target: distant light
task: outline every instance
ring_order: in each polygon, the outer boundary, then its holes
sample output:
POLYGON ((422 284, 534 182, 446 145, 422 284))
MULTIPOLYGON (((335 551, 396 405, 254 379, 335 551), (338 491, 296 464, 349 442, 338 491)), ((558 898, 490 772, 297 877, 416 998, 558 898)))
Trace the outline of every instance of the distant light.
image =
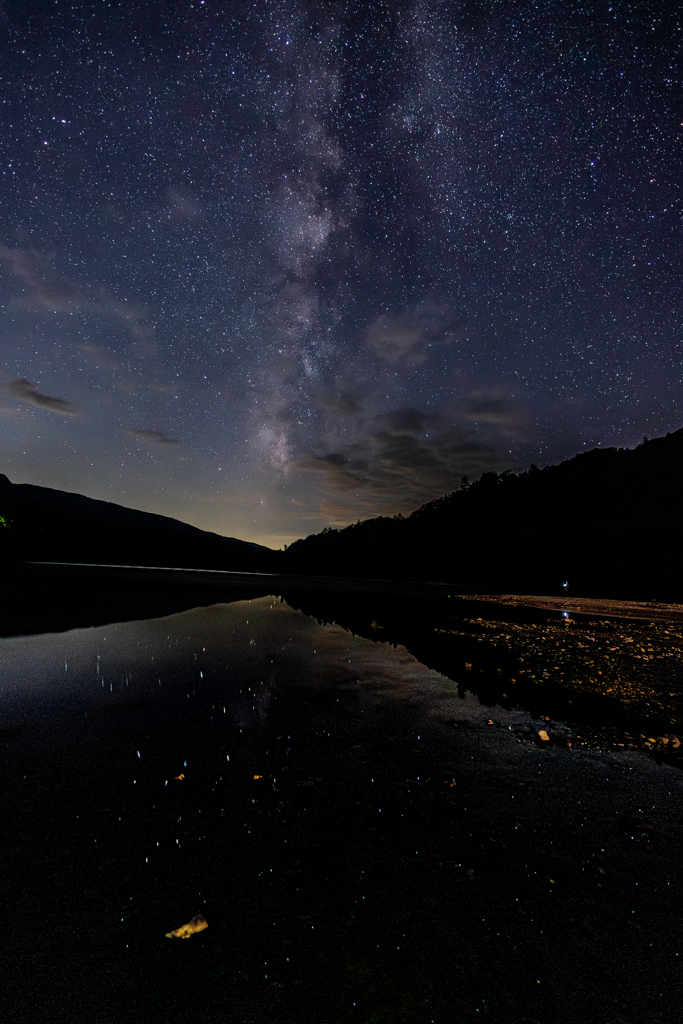
POLYGON ((563 582, 562 585, 563 588, 566 589, 568 588, 568 580, 567 582, 563 582))

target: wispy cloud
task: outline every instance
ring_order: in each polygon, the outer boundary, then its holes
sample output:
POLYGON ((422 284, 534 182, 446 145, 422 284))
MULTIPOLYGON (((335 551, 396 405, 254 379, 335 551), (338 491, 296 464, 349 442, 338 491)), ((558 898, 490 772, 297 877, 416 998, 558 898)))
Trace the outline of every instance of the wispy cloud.
POLYGON ((51 265, 54 255, 46 255, 30 249, 10 248, 0 242, 0 266, 6 267, 23 284, 25 291, 22 297, 24 303, 32 304, 56 312, 70 312, 80 308, 93 308, 93 303, 83 287, 73 282, 56 272, 51 265))
POLYGON ((453 313, 446 307, 427 301, 417 306, 406 309, 399 315, 384 315, 370 325, 366 334, 366 346, 374 355, 391 364, 408 364, 421 365, 428 357, 428 348, 448 344, 452 341, 453 313))
POLYGON ((0 266, 7 268, 23 287, 21 295, 14 300, 28 309, 41 309, 58 313, 81 313, 98 312, 118 321, 128 327, 133 335, 147 345, 145 350, 149 350, 154 331, 148 312, 142 305, 117 298, 109 293, 103 286, 95 287, 69 279, 55 270, 53 264, 55 253, 40 253, 33 249, 11 248, 0 242, 0 266))
POLYGON ((89 362, 98 369, 106 372, 113 373, 117 371, 121 365, 120 361, 107 349, 95 344, 86 343, 76 346, 86 354, 89 362))
POLYGON ((180 443, 178 440, 170 438, 158 431, 141 429, 143 430, 126 430, 127 434, 144 444, 154 446, 162 446, 175 445, 180 443))
POLYGON ((298 468, 319 474, 323 495, 320 505, 320 515, 338 524, 373 515, 412 511, 425 502, 455 489, 464 475, 474 479, 485 471, 506 469, 512 462, 491 445, 478 442, 469 430, 458 430, 439 417, 433 416, 414 408, 402 408, 375 417, 367 423, 364 433, 352 442, 331 449, 318 448, 299 464, 298 468))
POLYGON ((186 194, 181 193, 178 189, 170 188, 168 191, 168 205, 166 212, 170 219, 180 221, 199 222, 205 220, 205 211, 203 206, 194 199, 186 194))
POLYGON ((64 415, 74 415, 76 411, 75 406, 66 400, 46 395, 38 391, 37 387, 25 378, 21 378, 12 381, 4 385, 7 391, 15 398, 19 400, 46 410, 64 415))
POLYGON ((350 388, 348 389, 318 396, 318 401, 321 406, 330 417, 334 419, 342 418, 359 415, 362 411, 363 405, 361 396, 350 388))
POLYGON ((384 316, 369 327, 366 337, 366 345, 376 355, 390 363, 397 363, 413 353, 413 360, 425 361, 426 356, 422 353, 415 353, 415 349, 422 337, 422 330, 407 318, 384 316))
POLYGON ((460 411, 462 418, 471 422, 489 425, 503 437, 519 439, 526 435, 530 421, 528 413, 509 392, 502 388, 489 388, 471 392, 460 411))

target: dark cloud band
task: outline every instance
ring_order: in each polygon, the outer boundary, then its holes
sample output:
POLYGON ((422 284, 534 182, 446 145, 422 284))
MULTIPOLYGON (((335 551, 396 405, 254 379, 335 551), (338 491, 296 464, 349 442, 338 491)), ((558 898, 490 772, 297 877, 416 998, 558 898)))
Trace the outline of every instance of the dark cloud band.
POLYGON ((46 410, 64 415, 74 415, 76 410, 74 405, 65 400, 43 394, 37 390, 37 386, 24 378, 9 382, 5 386, 8 392, 16 399, 46 410))

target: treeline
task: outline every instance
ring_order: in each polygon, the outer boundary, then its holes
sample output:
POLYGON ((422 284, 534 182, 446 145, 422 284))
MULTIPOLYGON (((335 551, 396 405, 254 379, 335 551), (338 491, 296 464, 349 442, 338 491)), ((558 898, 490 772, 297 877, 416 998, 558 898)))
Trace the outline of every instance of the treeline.
POLYGON ((595 449, 557 465, 518 473, 484 473, 478 481, 422 506, 407 518, 378 517, 338 530, 330 529, 294 543, 284 552, 285 572, 395 579, 435 580, 519 592, 568 593, 650 600, 683 600, 682 550, 683 524, 683 429, 628 449, 595 449))

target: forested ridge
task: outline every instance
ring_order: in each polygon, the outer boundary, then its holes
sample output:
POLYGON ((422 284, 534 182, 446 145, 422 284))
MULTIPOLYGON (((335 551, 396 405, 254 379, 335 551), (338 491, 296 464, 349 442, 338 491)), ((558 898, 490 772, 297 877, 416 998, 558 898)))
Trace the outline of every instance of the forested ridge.
POLYGON ((683 600, 683 567, 681 553, 683 522, 683 429, 662 437, 644 441, 634 449, 598 448, 541 470, 533 466, 525 472, 484 473, 480 479, 419 508, 408 517, 369 519, 339 530, 329 529, 293 543, 284 554, 285 571, 394 579, 434 580, 515 591, 630 597, 648 600, 683 600))

